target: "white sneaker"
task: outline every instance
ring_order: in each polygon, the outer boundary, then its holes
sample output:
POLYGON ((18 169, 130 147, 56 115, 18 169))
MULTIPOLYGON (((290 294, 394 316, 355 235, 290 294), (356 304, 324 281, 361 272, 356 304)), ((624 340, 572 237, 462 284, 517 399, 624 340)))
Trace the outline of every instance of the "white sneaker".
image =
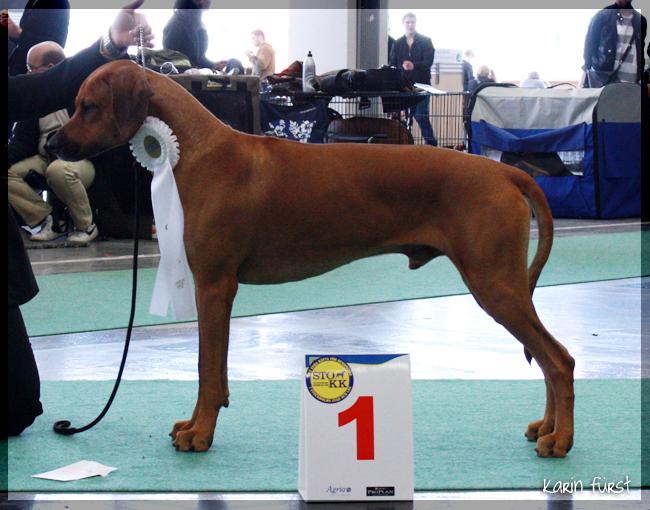
POLYGON ((85 243, 90 242, 98 236, 98 229, 94 223, 84 230, 79 230, 75 229, 73 232, 68 235, 68 241, 75 243, 85 243))
POLYGON ((68 231, 60 232, 55 232, 53 229, 53 219, 52 215, 48 215, 45 220, 41 224, 41 228, 39 232, 31 236, 29 240, 36 241, 50 241, 66 235, 68 231))

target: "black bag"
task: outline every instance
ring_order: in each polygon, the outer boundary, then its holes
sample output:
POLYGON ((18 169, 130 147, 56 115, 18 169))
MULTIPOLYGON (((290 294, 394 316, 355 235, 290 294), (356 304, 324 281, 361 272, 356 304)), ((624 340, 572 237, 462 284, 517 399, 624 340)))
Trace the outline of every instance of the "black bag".
POLYGON ((403 70, 386 66, 378 69, 358 70, 341 69, 335 74, 322 77, 320 84, 320 91, 327 94, 344 94, 350 92, 392 92, 396 93, 405 92, 414 92, 415 90, 413 86, 406 77, 403 70))
POLYGON ((633 43, 632 40, 628 45, 617 67, 612 71, 602 71, 594 69, 593 65, 586 73, 586 78, 584 86, 588 88, 601 88, 612 82, 616 75, 622 63, 625 59, 633 43))
POLYGON ((406 77, 403 70, 397 68, 386 66, 378 69, 369 69, 365 71, 365 77, 362 90, 367 91, 392 92, 415 92, 414 87, 406 77))
POLYGON ((360 71, 343 69, 333 74, 327 75, 322 77, 320 83, 320 91, 326 94, 331 94, 335 95, 361 91, 365 80, 365 71, 360 71))
POLYGON ((603 71, 597 71, 592 68, 587 71, 586 76, 585 84, 586 88, 601 88, 607 85, 611 81, 615 74, 615 72, 603 71))

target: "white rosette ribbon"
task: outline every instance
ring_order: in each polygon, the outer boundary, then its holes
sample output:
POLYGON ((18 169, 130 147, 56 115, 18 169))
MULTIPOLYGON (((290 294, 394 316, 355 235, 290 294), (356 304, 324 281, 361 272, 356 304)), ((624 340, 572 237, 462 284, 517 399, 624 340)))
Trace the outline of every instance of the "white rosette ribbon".
POLYGON ((187 260, 183 238, 184 226, 184 215, 174 176, 173 169, 178 162, 180 156, 179 145, 175 136, 169 126, 159 119, 149 115, 130 143, 131 149, 137 161, 153 173, 151 189, 153 209, 161 257, 156 277, 149 313, 166 317, 169 307, 174 320, 187 320, 197 316, 195 296, 191 283, 192 279, 187 260))

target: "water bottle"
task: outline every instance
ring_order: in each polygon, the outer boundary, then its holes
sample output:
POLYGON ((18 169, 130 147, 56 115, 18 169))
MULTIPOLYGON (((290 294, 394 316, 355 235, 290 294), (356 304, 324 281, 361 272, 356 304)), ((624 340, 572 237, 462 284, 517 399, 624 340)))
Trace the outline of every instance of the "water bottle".
POLYGON ((315 64, 310 50, 303 64, 303 73, 302 78, 303 88, 303 92, 316 92, 316 89, 314 88, 316 73, 315 64))

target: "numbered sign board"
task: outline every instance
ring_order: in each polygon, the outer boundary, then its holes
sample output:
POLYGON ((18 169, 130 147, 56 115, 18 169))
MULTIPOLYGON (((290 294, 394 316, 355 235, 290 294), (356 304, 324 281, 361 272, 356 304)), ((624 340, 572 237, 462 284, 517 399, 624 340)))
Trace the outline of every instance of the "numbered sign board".
POLYGON ((409 355, 391 354, 383 355, 305 355, 301 401, 299 473, 299 492, 304 501, 412 501, 414 488, 412 398, 409 355))

